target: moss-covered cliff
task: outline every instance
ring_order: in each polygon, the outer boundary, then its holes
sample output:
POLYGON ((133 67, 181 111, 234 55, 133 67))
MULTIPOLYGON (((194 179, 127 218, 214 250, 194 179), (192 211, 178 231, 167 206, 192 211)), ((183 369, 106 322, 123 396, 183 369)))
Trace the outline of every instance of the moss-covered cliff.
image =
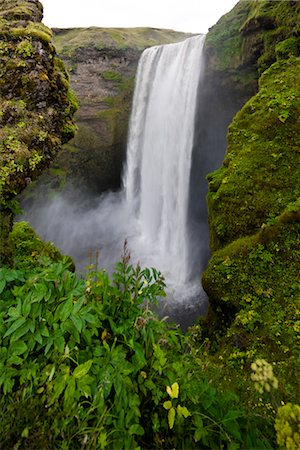
POLYGON ((41 183, 55 189, 59 189, 72 184, 96 193, 102 192, 107 189, 118 188, 120 184, 120 175, 126 148, 128 124, 133 93, 134 79, 140 54, 145 48, 153 45, 164 44, 182 40, 191 35, 168 30, 162 30, 147 28, 120 29, 116 28, 92 28, 60 29, 54 29, 54 43, 58 53, 64 62, 70 74, 70 82, 79 102, 79 108, 76 114, 76 123, 78 127, 78 131, 74 139, 66 145, 53 164, 49 172, 43 176, 41 183))
POLYGON ((207 321, 210 337, 219 333, 218 357, 229 360, 228 373, 233 368, 239 373, 241 369, 249 369, 252 361, 261 356, 276 365, 277 372, 281 377, 281 397, 286 401, 300 401, 299 397, 295 398, 293 389, 299 388, 299 328, 300 294, 299 290, 300 248, 299 236, 300 218, 300 141, 299 136, 300 118, 300 3, 293 1, 242 1, 214 27, 208 36, 207 45, 211 46, 211 64, 214 70, 223 73, 228 83, 236 77, 238 83, 258 80, 257 92, 236 115, 229 129, 227 152, 222 167, 208 176, 209 184, 208 205, 212 255, 207 269, 203 275, 203 285, 210 298, 210 309, 207 321), (224 55, 220 50, 224 42, 224 55))
POLYGON ((42 18, 42 5, 36 0, 1 0, 0 6, 0 119, 0 263, 8 259, 10 252, 7 239, 12 223, 14 204, 14 197, 36 178, 55 156, 63 143, 67 142, 74 134, 75 126, 72 120, 72 116, 76 109, 76 101, 69 87, 68 77, 63 64, 57 57, 52 41, 52 32, 40 22, 42 18))

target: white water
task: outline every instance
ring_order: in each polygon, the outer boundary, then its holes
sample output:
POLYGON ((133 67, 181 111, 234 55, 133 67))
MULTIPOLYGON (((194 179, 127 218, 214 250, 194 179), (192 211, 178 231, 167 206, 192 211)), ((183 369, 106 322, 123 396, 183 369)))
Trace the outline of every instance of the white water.
POLYGON ((139 261, 141 265, 156 267, 164 274, 170 297, 184 301, 198 296, 201 290, 200 281, 200 265, 195 277, 195 262, 188 250, 195 245, 190 242, 188 223, 188 208, 191 164, 197 91, 202 68, 202 49, 205 36, 197 36, 180 43, 149 48, 142 54, 138 68, 130 126, 127 154, 127 162, 123 177, 123 190, 118 193, 104 193, 98 204, 87 211, 77 198, 67 198, 61 197, 36 209, 29 219, 43 238, 51 240, 65 252, 73 256, 77 267, 82 268, 82 257, 87 262, 87 248, 100 249, 99 266, 111 270, 121 255, 124 240, 127 239, 133 262, 139 261))
POLYGON ((195 36, 181 43, 149 48, 141 56, 137 74, 127 153, 127 168, 124 178, 124 185, 128 206, 139 221, 141 245, 149 248, 149 253, 154 262, 164 273, 168 273, 172 284, 185 285, 190 279, 190 267, 188 250, 189 244, 187 221, 189 194, 189 181, 190 175, 197 93, 202 60, 201 56, 204 36, 195 36))

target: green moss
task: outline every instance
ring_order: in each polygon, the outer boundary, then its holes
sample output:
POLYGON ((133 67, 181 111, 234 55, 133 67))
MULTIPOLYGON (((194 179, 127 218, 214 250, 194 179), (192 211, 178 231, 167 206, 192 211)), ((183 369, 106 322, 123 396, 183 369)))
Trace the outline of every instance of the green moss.
POLYGON ((44 43, 48 44, 51 42, 52 38, 52 33, 50 29, 44 25, 42 24, 30 22, 25 28, 23 27, 15 27, 11 29, 11 33, 12 37, 30 37, 34 39, 37 39, 44 43))
POLYGON ((243 43, 243 39, 240 33, 240 29, 248 16, 249 12, 251 9, 251 2, 247 1, 243 1, 238 3, 231 11, 220 19, 215 26, 210 29, 206 39, 205 45, 206 51, 214 53, 214 61, 213 59, 214 68, 219 71, 223 71, 227 69, 233 70, 235 68, 240 66, 243 56, 242 51, 243 43))
POLYGON ((274 63, 283 51, 290 55, 299 56, 300 10, 300 3, 282 0, 275 1, 261 0, 257 1, 241 0, 229 13, 223 16, 215 26, 211 28, 207 36, 205 46, 208 57, 208 66, 213 72, 222 73, 224 79, 230 78, 232 83, 250 87, 255 85, 258 76, 274 63), (285 44, 279 44, 285 40, 285 44))
POLYGON ((300 38, 292 37, 278 43, 275 48, 277 59, 286 59, 291 56, 296 56, 300 54, 300 38))
POLYGON ((14 196, 21 192, 31 181, 35 179, 50 162, 59 149, 62 143, 74 136, 75 128, 72 117, 77 106, 74 96, 70 91, 67 74, 63 64, 55 56, 55 50, 51 42, 52 31, 39 22, 42 17, 42 5, 38 2, 26 1, 4 0, 0 6, 0 34, 1 38, 0 53, 0 199, 1 219, 4 225, 1 230, 3 241, 0 250, 0 259, 5 261, 7 253, 5 249, 8 233, 7 224, 11 225, 11 211, 9 206, 14 196))
MULTIPOLYGON (((8 241, 11 249, 13 265, 15 269, 31 269, 37 266, 43 265, 43 259, 47 258, 54 262, 61 261, 64 257, 52 243, 42 241, 31 227, 25 222, 19 222, 14 224, 13 228, 9 236, 9 240, 8 241)), ((68 257, 70 266, 74 269, 74 265, 70 257, 68 257)))
POLYGON ((219 22, 208 35, 209 64, 214 73, 219 72, 232 83, 243 84, 246 74, 259 78, 258 93, 249 100, 237 114, 229 128, 227 151, 222 168, 208 176, 209 188, 208 201, 212 256, 203 275, 203 286, 209 297, 210 305, 203 331, 211 351, 206 363, 211 377, 217 377, 219 385, 224 387, 232 383, 239 391, 243 400, 254 412, 267 416, 273 416, 272 406, 265 395, 258 399, 249 375, 251 363, 258 358, 263 358, 273 364, 274 371, 280 380, 277 400, 299 402, 299 380, 300 272, 300 189, 299 185, 300 169, 300 142, 299 131, 300 103, 300 69, 299 46, 300 3, 281 1, 240 2, 233 11, 219 22), (232 47, 232 57, 222 57, 222 33, 226 49, 225 56, 232 47), (242 22, 242 14, 244 21, 239 28, 230 25, 230 19, 242 22), (237 34, 242 41, 240 49, 234 45, 234 38, 237 34), (226 40, 226 24, 233 34, 226 40), (214 41, 217 48, 213 49, 209 44, 214 41))
POLYGON ((107 81, 121 82, 122 80, 122 75, 120 73, 112 71, 103 71, 101 75, 104 80, 107 81))
MULTIPOLYGON (((243 391, 246 383, 251 392, 251 381, 243 380, 242 371, 257 358, 262 357, 273 363, 282 381, 279 398, 285 401, 300 401, 298 390, 300 365, 298 357, 300 349, 299 335, 300 315, 300 213, 299 200, 291 206, 270 225, 266 225, 255 235, 234 241, 226 247, 214 253, 203 276, 203 285, 209 296, 211 304, 208 319, 209 335, 213 342, 218 334, 220 339, 215 358, 221 360, 228 360, 222 376, 230 374, 231 379, 236 377, 243 381, 243 391), (231 374, 234 369, 235 375, 231 374)), ((253 398, 245 401, 256 402, 253 398)))
POLYGON ((269 219, 281 213, 288 203, 296 200, 300 194, 300 190, 298 181, 300 176, 300 137, 298 132, 300 109, 300 81, 299 76, 300 58, 292 58, 287 61, 281 61, 275 64, 261 77, 259 93, 248 102, 236 116, 229 129, 228 138, 228 146, 223 168, 208 177, 210 188, 208 199, 211 236, 211 249, 215 250, 240 237, 253 234, 269 219))

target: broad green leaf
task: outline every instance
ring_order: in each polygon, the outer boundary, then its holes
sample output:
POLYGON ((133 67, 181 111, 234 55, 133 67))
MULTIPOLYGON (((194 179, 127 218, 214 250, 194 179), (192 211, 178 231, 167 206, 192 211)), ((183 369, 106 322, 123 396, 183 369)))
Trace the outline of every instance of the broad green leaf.
POLYGON ((143 347, 137 342, 133 344, 133 345, 135 353, 133 361, 136 367, 140 369, 140 368, 144 367, 147 363, 144 353, 143 347))
POLYGON ((177 382, 174 382, 171 387, 169 386, 167 386, 166 390, 169 395, 172 399, 174 398, 178 398, 179 392, 179 386, 177 382))
POLYGON ((3 292, 6 285, 6 280, 2 279, 1 281, 0 279, 0 294, 3 292))
POLYGON ((29 297, 27 297, 24 301, 22 305, 22 314, 24 317, 28 317, 29 313, 30 315, 31 309, 31 303, 29 297))
POLYGON ((41 335, 42 336, 47 337, 51 336, 49 334, 49 331, 46 325, 45 324, 41 324, 43 325, 40 325, 39 331, 41 335))
POLYGON ((28 319, 28 327, 33 334, 35 331, 35 321, 30 319, 29 321, 28 319))
POLYGON ((175 418, 176 412, 174 408, 171 408, 168 412, 168 418, 169 428, 172 429, 174 425, 175 421, 175 418))
POLYGON ((183 407, 180 405, 177 406, 177 411, 179 415, 184 417, 185 418, 186 418, 191 415, 187 408, 185 407, 183 407))
POLYGON ((60 335, 54 338, 54 344, 57 349, 60 353, 64 353, 65 345, 65 340, 63 336, 61 335, 60 335))
POLYGON ((48 353, 50 349, 53 344, 53 338, 49 338, 48 341, 48 342, 45 348, 45 355, 47 355, 47 353, 48 353))
POLYGON ((166 401, 163 403, 163 407, 167 410, 171 409, 172 405, 172 402, 170 401, 166 401))
POLYGON ((12 391, 13 385, 14 387, 15 380, 10 378, 6 378, 4 381, 3 386, 3 390, 4 394, 6 394, 12 391))
POLYGON ((32 294, 32 303, 37 302, 39 302, 45 298, 48 290, 46 284, 45 286, 44 281, 41 282, 35 286, 35 289, 32 294))
POLYGON ((23 364, 24 360, 18 356, 16 355, 11 356, 7 361, 7 364, 8 366, 13 365, 18 365, 23 364))
POLYGON ((68 380, 66 389, 64 395, 64 407, 67 408, 71 407, 73 403, 75 400, 75 388, 76 390, 75 379, 72 377, 68 380))
POLYGON ((77 379, 79 378, 76 379, 77 385, 77 387, 81 394, 83 394, 86 398, 91 396, 91 384, 95 382, 94 377, 93 377, 89 375, 85 375, 83 378, 77 379))
POLYGON ((81 308, 83 304, 85 301, 85 296, 83 296, 85 295, 81 296, 78 300, 74 301, 73 314, 77 314, 81 308))
POLYGON ((71 316, 70 317, 78 332, 80 333, 83 327, 83 323, 81 318, 80 317, 75 315, 76 314, 71 314, 71 316))
POLYGON ((93 362, 93 360, 89 360, 84 363, 76 367, 76 368, 73 373, 74 378, 78 378, 77 379, 81 378, 87 374, 90 369, 93 362))
POLYGON ((138 424, 133 424, 135 425, 131 425, 129 429, 129 434, 131 435, 135 435, 133 434, 140 436, 144 435, 144 430, 142 426, 138 424))
POLYGON ((38 332, 37 331, 34 335, 35 340, 41 345, 43 342, 43 340, 41 334, 38 332))
POLYGON ((27 321, 13 333, 10 339, 11 342, 13 342, 17 341, 28 332, 30 327, 30 323, 27 321))
POLYGON ((4 336, 4 338, 15 332, 15 331, 25 323, 26 319, 23 317, 21 317, 14 322, 12 324, 6 332, 4 336))
POLYGON ((73 299, 71 296, 63 305, 60 311, 59 319, 63 322, 69 317, 72 311, 73 307, 73 299))
POLYGON ((20 355, 26 352, 27 350, 27 345, 23 342, 17 341, 19 342, 14 342, 10 345, 9 350, 9 354, 20 355))
POLYGON ((21 316, 19 312, 16 307, 13 307, 9 308, 9 309, 7 313, 8 315, 9 316, 14 319, 16 319, 20 317, 21 316))
POLYGON ((66 373, 63 374, 58 376, 54 381, 54 385, 52 397, 50 400, 49 405, 53 404, 59 397, 64 390, 66 386, 67 382, 69 378, 69 368, 65 368, 67 369, 66 373))
POLYGON ((99 373, 99 385, 101 390, 102 388, 104 398, 106 399, 109 395, 110 394, 113 382, 113 374, 114 370, 112 366, 108 363, 99 373))

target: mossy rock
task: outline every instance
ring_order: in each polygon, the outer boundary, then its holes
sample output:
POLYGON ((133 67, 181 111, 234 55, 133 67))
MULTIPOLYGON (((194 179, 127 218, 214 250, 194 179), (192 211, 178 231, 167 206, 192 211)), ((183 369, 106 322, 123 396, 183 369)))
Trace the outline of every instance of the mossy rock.
POLYGON ((280 214, 288 204, 296 200, 300 195, 299 179, 300 175, 300 141, 299 128, 300 106, 300 58, 293 58, 282 60, 273 64, 261 77, 259 93, 250 100, 235 117, 229 129, 228 138, 228 147, 223 167, 208 176, 210 190, 208 195, 209 217, 212 251, 222 247, 240 237, 253 234, 266 222, 280 214))
MULTIPOLYGON (((263 358, 272 363, 282 382, 279 388, 281 400, 299 402, 300 364, 298 356, 300 351, 299 333, 300 329, 300 199, 296 203, 290 205, 284 213, 274 220, 272 225, 266 225, 255 235, 238 239, 224 248, 214 253, 202 278, 204 288, 210 298, 210 310, 206 320, 209 339, 216 344, 216 336, 219 336, 219 344, 214 358, 227 361, 226 371, 236 371, 234 376, 243 378, 243 371, 245 367, 249 370, 252 362, 258 358, 263 358)), ((247 382, 251 387, 251 379, 247 382)))
POLYGON ((280 0, 276 1, 266 0, 253 1, 249 0, 241 0, 230 12, 225 15, 210 29, 206 39, 205 48, 208 61, 208 70, 213 74, 219 74, 219 81, 223 86, 237 85, 244 89, 254 89, 259 75, 275 62, 282 50, 290 55, 299 56, 300 52, 299 42, 300 28, 300 2, 280 0))
POLYGON ((211 30, 207 40, 208 62, 212 75, 218 74, 221 85, 251 86, 257 82, 257 92, 236 115, 228 130, 228 147, 222 167, 208 176, 209 187, 208 202, 210 232, 211 258, 202 278, 203 286, 209 297, 209 311, 204 323, 203 331, 209 342, 210 352, 207 361, 208 369, 222 387, 230 383, 239 390, 242 400, 258 413, 273 416, 272 406, 267 412, 267 395, 259 400, 250 377, 252 362, 261 357, 273 364, 274 371, 279 380, 279 390, 275 396, 277 400, 299 402, 299 372, 300 290, 299 286, 300 252, 300 145, 299 128, 300 106, 300 59, 299 47, 300 3, 293 1, 262 1, 242 1, 211 30))
POLYGON ((3 244, 0 253, 0 264, 7 259, 9 251, 2 248, 8 249, 7 241, 9 229, 6 225, 11 223, 11 200, 27 186, 32 180, 36 179, 57 153, 63 143, 67 142, 75 133, 76 127, 72 119, 73 114, 77 108, 77 103, 70 89, 67 73, 62 62, 56 57, 55 50, 51 42, 52 32, 40 22, 43 10, 41 3, 37 0, 12 1, 6 0, 0 4, 0 35, 1 39, 0 48, 0 208, 1 214, 0 239, 3 244))
POLYGON ((32 227, 31 227, 25 222, 16 222, 11 230, 8 241, 11 249, 12 255, 13 267, 16 269, 32 269, 37 266, 41 266, 47 263, 47 261, 56 262, 64 260, 65 262, 67 260, 69 264, 70 270, 74 270, 74 263, 70 257, 64 257, 54 245, 50 242, 45 242, 41 240, 32 227))

